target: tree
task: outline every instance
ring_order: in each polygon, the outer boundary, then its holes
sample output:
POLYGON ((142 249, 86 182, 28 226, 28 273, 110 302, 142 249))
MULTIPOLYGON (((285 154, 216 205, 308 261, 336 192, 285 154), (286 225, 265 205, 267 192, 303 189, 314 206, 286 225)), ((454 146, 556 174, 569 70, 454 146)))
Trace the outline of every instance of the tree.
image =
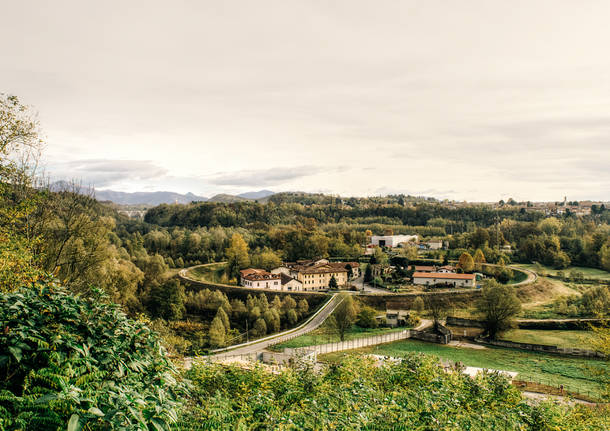
POLYGON ((230 245, 225 251, 227 262, 226 272, 229 278, 237 277, 240 270, 250 266, 250 261, 248 253, 248 247, 242 236, 236 232, 231 238, 230 245))
POLYGON ((485 257, 481 249, 479 247, 475 252, 473 259, 475 268, 478 272, 482 270, 482 264, 486 262, 485 257))
POLYGON ((301 316, 306 315, 309 310, 309 305, 306 299, 303 299, 298 302, 298 311, 301 316))
POLYGON ((372 269, 371 264, 367 264, 364 275, 364 282, 366 282, 367 283, 372 281, 373 277, 372 273, 372 269))
POLYGON ((219 307, 216 316, 218 316, 221 320, 226 331, 230 330, 230 321, 228 316, 223 307, 219 307))
POLYGON ((489 338, 494 339, 501 333, 513 327, 513 319, 521 310, 521 304, 515 293, 514 289, 509 286, 501 285, 494 281, 490 281, 483 288, 480 298, 476 305, 477 311, 483 316, 484 332, 489 338))
POLYGON ((378 323, 376 318, 377 312, 374 308, 367 306, 361 308, 360 312, 358 313, 356 323, 359 327, 364 328, 378 328, 378 323))
POLYGON ((350 329, 356 321, 357 313, 357 308, 351 295, 347 294, 343 294, 341 297, 341 301, 334 311, 330 320, 330 325, 340 337, 341 341, 344 341, 346 331, 350 329))
POLYGON ((209 343, 211 347, 216 348, 225 346, 226 333, 226 329, 223 324, 221 317, 217 315, 212 321, 209 331, 209 343))
POLYGON ((254 335, 259 337, 265 335, 267 332, 267 326, 264 319, 262 318, 258 318, 254 323, 253 329, 254 335))
POLYGON ((439 324, 439 321, 445 318, 450 308, 450 303, 446 297, 440 295, 434 294, 428 294, 424 296, 425 308, 430 314, 433 319, 435 325, 439 324))
POLYGON ((465 252, 460 256, 457 267, 461 269, 464 272, 469 273, 467 272, 472 272, 474 269, 474 261, 472 257, 468 252, 465 252))
POLYGON ((603 245, 600 250, 599 253, 599 258, 601 266, 604 270, 609 271, 610 271, 610 243, 606 243, 608 244, 603 245))
POLYGON ((292 309, 287 312, 286 317, 290 326, 294 326, 297 322, 298 321, 298 317, 296 311, 293 309, 292 309))
POLYGON ((424 302, 421 296, 417 296, 419 297, 416 297, 411 308, 419 314, 421 314, 423 311, 425 307, 424 302))
POLYGON ((329 286, 327 286, 331 289, 336 289, 338 288, 338 284, 334 275, 332 275, 329 281, 329 286))
POLYGON ((185 307, 184 303, 185 297, 184 288, 177 279, 170 279, 162 284, 157 282, 151 284, 148 304, 148 308, 153 316, 160 317, 167 320, 178 320, 182 318, 185 312, 185 307))

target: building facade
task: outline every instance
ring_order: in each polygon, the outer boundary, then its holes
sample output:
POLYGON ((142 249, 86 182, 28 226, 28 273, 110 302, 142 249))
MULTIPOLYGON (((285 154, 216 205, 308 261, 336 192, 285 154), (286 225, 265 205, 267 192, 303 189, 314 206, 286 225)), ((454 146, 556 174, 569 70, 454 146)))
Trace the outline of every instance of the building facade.
POLYGON ((413 275, 413 282, 415 285, 436 286, 444 286, 468 288, 474 288, 476 284, 476 278, 475 274, 464 274, 446 273, 436 272, 432 273, 416 272, 413 275))
POLYGON ((387 235, 385 236, 371 236, 371 244, 374 246, 394 248, 398 247, 400 244, 412 242, 417 243, 418 239, 418 235, 387 235))

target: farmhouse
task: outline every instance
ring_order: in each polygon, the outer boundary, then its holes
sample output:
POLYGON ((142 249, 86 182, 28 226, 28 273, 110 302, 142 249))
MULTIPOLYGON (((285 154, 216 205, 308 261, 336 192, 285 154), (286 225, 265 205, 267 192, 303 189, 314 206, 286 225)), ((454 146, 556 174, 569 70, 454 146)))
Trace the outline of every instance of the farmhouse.
POLYGON ((459 274, 435 272, 430 273, 420 272, 415 272, 413 275, 413 283, 416 285, 424 285, 428 286, 445 285, 455 287, 461 287, 474 288, 476 277, 474 274, 459 274))
POLYGON ((280 267, 273 269, 270 273, 277 274, 283 274, 296 280, 302 284, 302 291, 314 291, 327 289, 331 279, 334 276, 338 286, 341 287, 348 285, 348 271, 350 266, 352 269, 352 275, 356 278, 359 274, 359 264, 356 262, 330 262, 327 260, 323 259, 316 261, 307 261, 289 262, 285 263, 280 267))
POLYGON ((258 288, 281 290, 281 276, 278 274, 273 274, 261 269, 248 268, 240 271, 240 282, 243 287, 258 288))
POLYGON ((398 247, 402 243, 414 242, 418 241, 418 235, 387 235, 385 236, 371 236, 371 244, 375 246, 384 247, 394 248, 398 247))

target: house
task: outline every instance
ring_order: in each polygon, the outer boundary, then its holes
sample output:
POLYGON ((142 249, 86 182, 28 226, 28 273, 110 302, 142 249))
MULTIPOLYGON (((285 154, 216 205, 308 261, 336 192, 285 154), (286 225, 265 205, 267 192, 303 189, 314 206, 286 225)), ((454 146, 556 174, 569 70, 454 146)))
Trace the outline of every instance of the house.
POLYGON ((385 317, 387 325, 392 327, 401 326, 405 326, 410 316, 410 310, 393 310, 387 309, 385 317))
POLYGON ((394 248, 398 247, 402 243, 414 242, 418 241, 418 235, 388 235, 384 236, 371 236, 371 244, 374 246, 394 248))
POLYGON ((281 278, 280 274, 276 274, 270 273, 262 269, 249 268, 240 271, 240 282, 241 286, 251 288, 261 288, 266 289, 281 290, 281 278))
POLYGON ((283 273, 280 273, 281 281, 281 291, 303 291, 303 286, 302 282, 283 273))
POLYGON ((331 262, 325 260, 310 261, 286 262, 281 266, 272 270, 271 273, 278 275, 283 274, 292 278, 302 283, 302 291, 314 291, 326 289, 328 288, 331 278, 334 277, 339 287, 347 286, 348 282, 348 271, 347 264, 352 267, 353 276, 358 276, 360 272, 358 262, 331 262))
POLYGON ((455 273, 456 271, 455 267, 451 265, 446 265, 439 267, 437 270, 437 272, 442 273, 455 273))
POLYGON ((413 283, 416 285, 432 286, 443 285, 454 287, 475 288, 476 277, 475 274, 460 274, 436 272, 415 272, 413 275, 413 283))

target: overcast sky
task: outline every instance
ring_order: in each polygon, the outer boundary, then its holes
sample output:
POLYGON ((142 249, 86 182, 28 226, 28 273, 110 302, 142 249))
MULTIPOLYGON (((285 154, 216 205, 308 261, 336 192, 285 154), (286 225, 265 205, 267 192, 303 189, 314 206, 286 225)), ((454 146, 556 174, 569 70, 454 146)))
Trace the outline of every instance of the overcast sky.
POLYGON ((222 192, 235 193, 257 189, 318 191, 346 195, 412 194, 463 200, 492 201, 513 197, 519 200, 610 199, 610 1, 487 1, 244 1, 0 1, 0 91, 14 94, 38 110, 47 145, 45 155, 48 171, 57 177, 82 179, 84 183, 120 191, 168 190, 209 196, 222 192))

